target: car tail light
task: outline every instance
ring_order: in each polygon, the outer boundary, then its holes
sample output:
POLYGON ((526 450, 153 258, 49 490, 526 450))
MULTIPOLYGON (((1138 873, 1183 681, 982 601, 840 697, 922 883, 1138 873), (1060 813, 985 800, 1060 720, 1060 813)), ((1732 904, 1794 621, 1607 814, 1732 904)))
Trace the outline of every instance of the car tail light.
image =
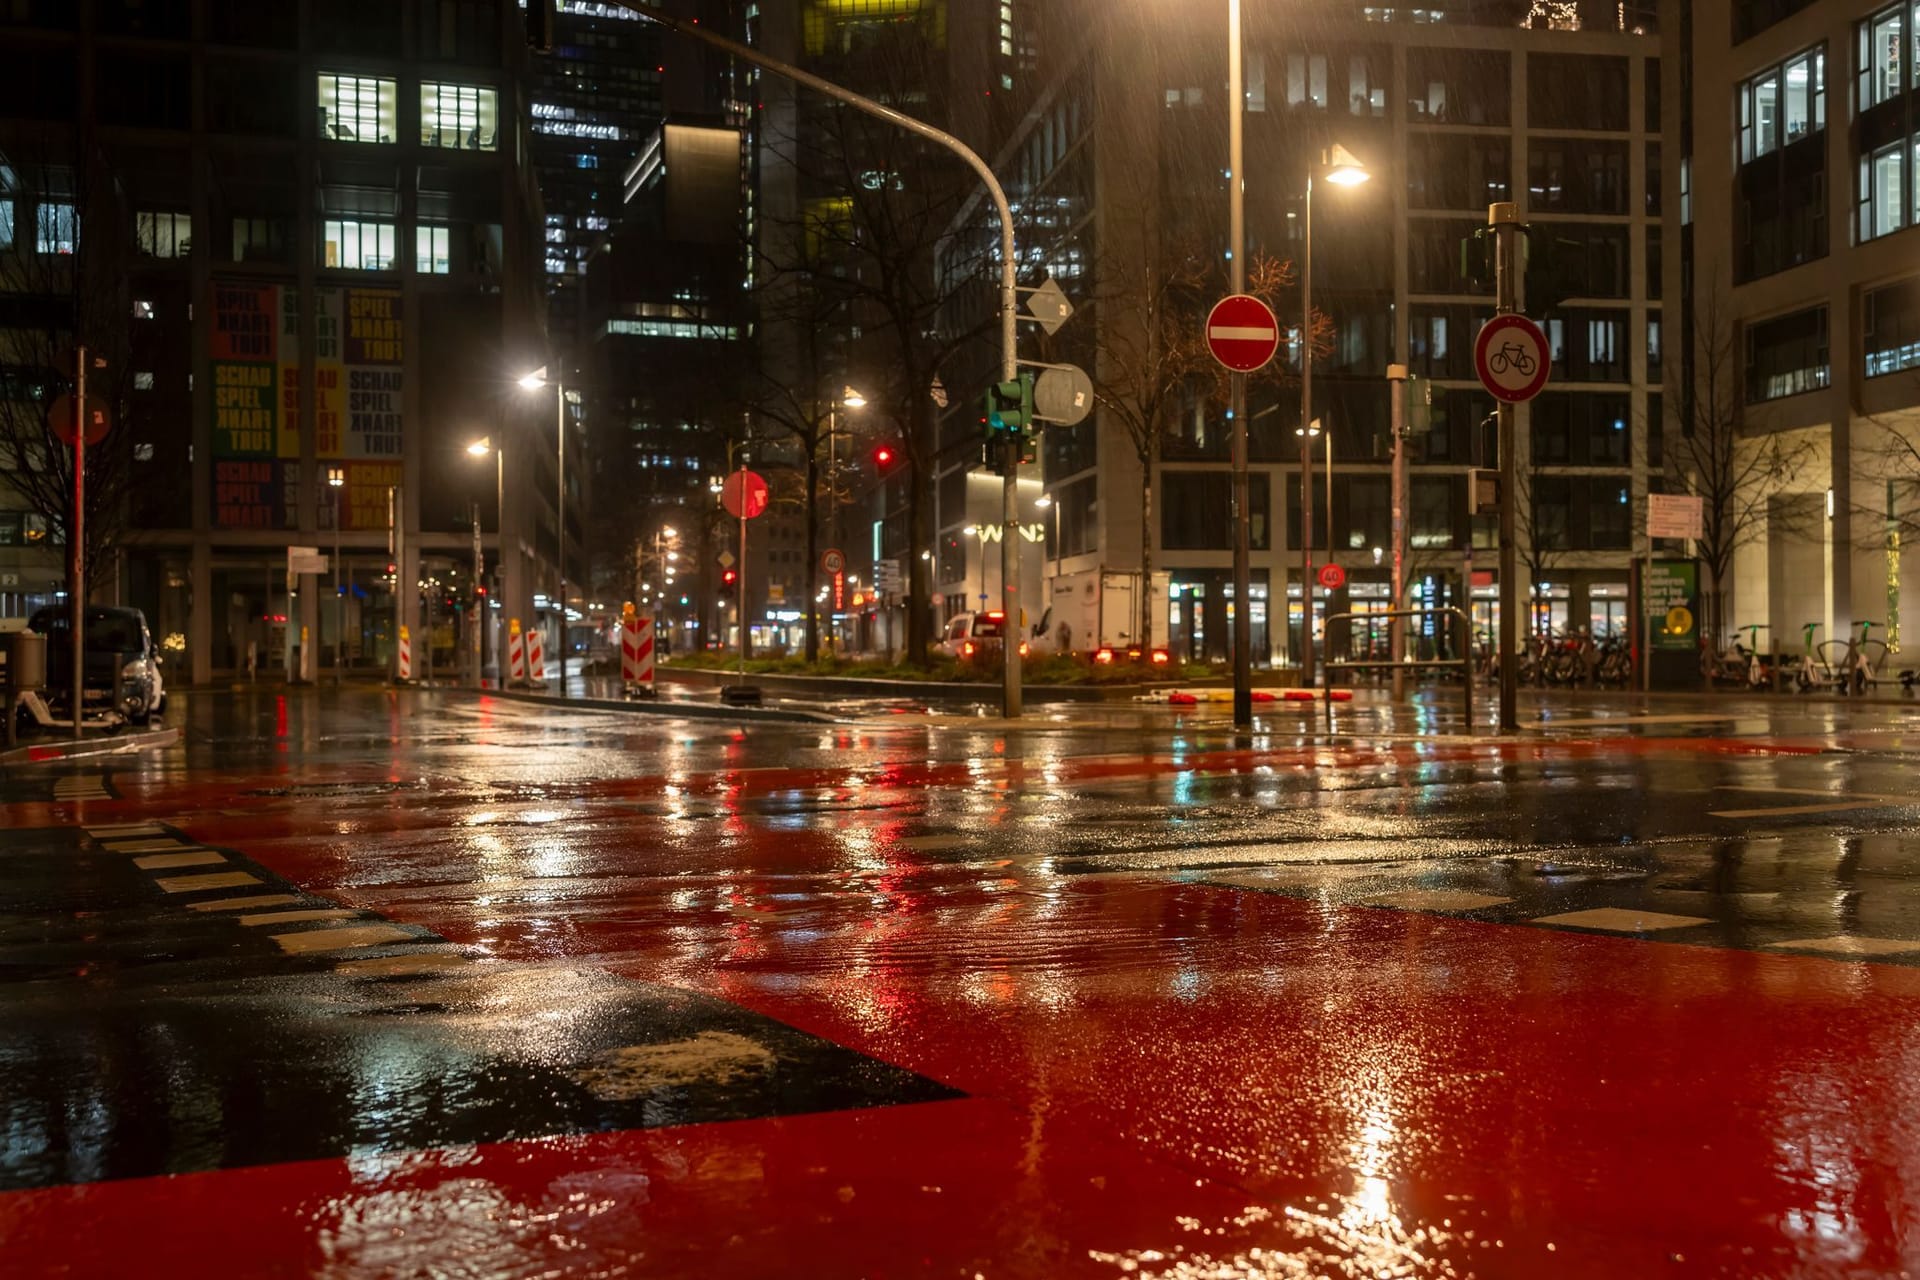
POLYGON ((1166 665, 1170 663, 1170 653, 1164 649, 1156 649, 1151 652, 1151 662, 1155 665, 1166 665))
POLYGON ((962 653, 964 657, 972 657, 975 651, 975 646, 971 641, 963 642, 962 653))
POLYGON ((986 620, 997 622, 1003 621, 1006 615, 1003 611, 988 611, 981 616, 986 620))
POLYGON ((1102 647, 1094 653, 1094 662, 1098 664, 1109 665, 1115 661, 1115 652, 1109 647, 1102 647))
POLYGON ((1019 654, 1023 657, 1028 656, 1029 652, 1029 644, 1026 642, 1022 642, 1019 647, 1019 654))

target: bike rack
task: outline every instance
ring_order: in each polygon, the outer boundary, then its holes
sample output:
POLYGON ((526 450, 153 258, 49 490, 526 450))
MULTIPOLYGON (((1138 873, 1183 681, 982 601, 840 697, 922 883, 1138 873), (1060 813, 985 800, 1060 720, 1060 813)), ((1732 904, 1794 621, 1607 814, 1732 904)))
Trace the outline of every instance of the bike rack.
POLYGON ((1461 675, 1466 733, 1471 736, 1473 729, 1473 686, 1471 624, 1467 613, 1458 607, 1444 606, 1433 608, 1398 610, 1361 614, 1352 612, 1330 615, 1323 620, 1322 637, 1330 635, 1333 623, 1355 619, 1407 618, 1450 615, 1458 625, 1459 652, 1464 656, 1455 659, 1393 660, 1376 659, 1327 661, 1322 662, 1324 700, 1329 728, 1333 722, 1332 676, 1335 671, 1382 669, 1390 671, 1459 668, 1461 675))

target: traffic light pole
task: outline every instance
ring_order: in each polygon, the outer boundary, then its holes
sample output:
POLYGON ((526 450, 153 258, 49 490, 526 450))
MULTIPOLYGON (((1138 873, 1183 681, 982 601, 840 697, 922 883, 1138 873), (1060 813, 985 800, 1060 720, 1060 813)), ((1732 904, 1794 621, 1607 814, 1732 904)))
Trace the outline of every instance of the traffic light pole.
MULTIPOLYGON (((623 0, 613 2, 640 17, 726 53, 926 139, 957 155, 983 181, 999 218, 1000 259, 1001 382, 1018 379, 1016 287, 1017 262, 1013 219, 1006 193, 987 162, 958 138, 866 97, 650 5, 623 0)), ((1003 579, 1010 627, 1018 625, 1019 580, 1017 495, 1019 448, 1017 440, 1010 447, 1003 492, 1003 579)), ((1008 643, 1004 669, 1003 717, 1016 720, 1021 714, 1021 673, 1017 643, 1008 643)), ((1240 254, 1235 256, 1235 271, 1240 271, 1240 254)), ((1238 0, 1232 0, 1237 24, 1238 0)))
MULTIPOLYGON (((1237 729, 1252 727, 1251 620, 1252 615, 1248 422, 1246 415, 1246 374, 1234 371, 1230 376, 1231 496, 1233 523, 1233 615, 1231 629, 1233 668, 1233 722, 1237 729)), ((1229 188, 1230 294, 1239 295, 1245 292, 1244 130, 1243 47, 1241 0, 1229 0, 1229 188)), ((1311 644, 1311 582, 1303 582, 1304 632, 1311 644)), ((1307 333, 1302 330, 1302 352, 1305 360, 1307 333)), ((1145 582, 1141 589, 1151 596, 1151 582, 1145 582)), ((1303 502, 1307 493, 1304 471, 1302 479, 1303 502)))

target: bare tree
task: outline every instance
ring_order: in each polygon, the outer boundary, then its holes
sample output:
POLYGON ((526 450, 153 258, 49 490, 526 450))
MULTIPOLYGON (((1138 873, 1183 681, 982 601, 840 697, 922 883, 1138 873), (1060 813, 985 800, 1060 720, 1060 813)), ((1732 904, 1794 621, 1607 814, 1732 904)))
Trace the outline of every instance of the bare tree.
POLYGON ((15 318, 0 335, 0 471, 31 513, 45 521, 49 536, 64 540, 73 525, 73 450, 58 439, 49 416, 56 397, 73 389, 77 347, 88 350, 87 404, 108 410, 113 427, 105 441, 86 450, 85 507, 80 559, 88 583, 119 552, 129 527, 134 431, 129 423, 129 351, 131 303, 125 277, 133 240, 126 213, 96 151, 83 135, 48 132, 10 146, 3 159, 20 181, 15 207, 32 201, 34 220, 17 231, 30 250, 0 257, 0 291, 13 296, 15 318))
MULTIPOLYGON (((957 160, 893 125, 835 105, 807 105, 786 137, 770 135, 768 145, 826 196, 807 202, 790 218, 765 215, 758 257, 766 289, 818 288, 843 304, 834 328, 849 338, 847 379, 861 387, 877 415, 897 423, 905 465, 908 591, 908 661, 928 662, 928 526, 938 452, 934 386, 951 356, 994 326, 992 306, 955 305, 981 291, 993 262, 993 235, 948 235, 977 185, 957 160)), ((947 37, 926 25, 944 21, 930 11, 925 18, 889 24, 862 54, 871 77, 869 95, 911 110, 936 80, 932 59, 947 37)))
POLYGON ((1704 532, 1696 547, 1709 580, 1702 590, 1704 632, 1717 645, 1725 633, 1724 606, 1735 553, 1762 538, 1779 518, 1770 501, 1813 460, 1817 449, 1809 439, 1760 433, 1745 400, 1733 327, 1720 292, 1710 289, 1695 313, 1691 350, 1685 353, 1677 390, 1678 432, 1666 439, 1665 458, 1669 490, 1701 499, 1704 532))

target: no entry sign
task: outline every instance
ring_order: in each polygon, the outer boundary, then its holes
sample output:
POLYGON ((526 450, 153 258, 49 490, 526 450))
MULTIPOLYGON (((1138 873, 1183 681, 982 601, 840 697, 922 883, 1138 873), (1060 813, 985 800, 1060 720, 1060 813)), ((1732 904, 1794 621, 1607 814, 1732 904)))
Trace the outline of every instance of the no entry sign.
POLYGON ((722 503, 727 512, 736 518, 747 519, 758 517, 768 506, 768 486, 763 477, 749 470, 742 469, 732 473, 726 478, 722 491, 722 503))
POLYGON ((1546 340, 1539 327, 1523 315, 1507 314, 1495 317, 1480 330, 1475 346, 1475 369, 1484 387, 1497 399, 1511 403, 1521 403, 1532 399, 1546 386, 1550 372, 1550 357, 1546 340))
POLYGON ((1205 332, 1209 349, 1216 360, 1231 371, 1245 373, 1257 371, 1272 360, 1278 349, 1280 335, 1277 319, 1266 303, 1255 297, 1240 294, 1229 296, 1216 303, 1208 315, 1205 332))

